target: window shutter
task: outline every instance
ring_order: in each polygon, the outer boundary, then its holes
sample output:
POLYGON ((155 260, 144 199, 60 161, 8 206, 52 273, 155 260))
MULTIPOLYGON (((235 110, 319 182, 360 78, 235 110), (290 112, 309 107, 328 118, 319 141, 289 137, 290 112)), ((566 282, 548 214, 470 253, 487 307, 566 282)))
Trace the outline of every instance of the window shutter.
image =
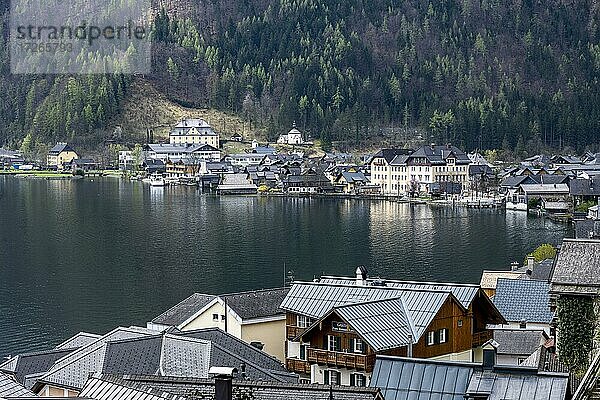
POLYGON ((355 378, 355 374, 350 374, 350 386, 356 386, 355 378))
POLYGON ((329 375, 330 371, 326 370, 324 372, 324 384, 327 385, 329 384, 329 375))
POLYGON ((341 373, 336 371, 336 373, 335 371, 336 377, 337 385, 341 385, 341 373))
POLYGON ((328 350, 328 337, 327 335, 323 335, 323 348, 324 350, 328 350))
POLYGON ((306 360, 306 346, 302 345, 300 345, 300 359, 302 360, 306 360))
POLYGON ((354 352, 355 346, 355 340, 354 338, 350 338, 349 341, 349 347, 348 351, 350 352, 354 352))
POLYGON ((341 337, 337 336, 335 338, 336 347, 335 350, 338 351, 342 350, 341 349, 341 337))
POLYGON ((445 334, 445 338, 446 342, 449 342, 449 330, 446 328, 444 328, 445 334))

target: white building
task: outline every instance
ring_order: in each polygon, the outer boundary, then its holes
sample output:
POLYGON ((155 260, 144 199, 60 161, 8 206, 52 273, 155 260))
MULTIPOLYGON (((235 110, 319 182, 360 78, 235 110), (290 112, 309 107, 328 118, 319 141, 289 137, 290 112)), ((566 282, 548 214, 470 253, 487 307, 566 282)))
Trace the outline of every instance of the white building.
POLYGON ((157 159, 165 162, 168 160, 203 161, 216 162, 220 161, 220 151, 216 148, 210 145, 206 144, 187 145, 183 144, 148 144, 144 146, 145 159, 157 159))
POLYGON ((219 136, 205 120, 201 119, 184 119, 177 124, 171 131, 169 135, 170 137, 170 144, 187 144, 191 145, 196 144, 207 144, 216 148, 219 148, 219 136))
POLYGON ((464 189, 469 181, 469 168, 470 160, 464 152, 452 145, 431 145, 424 146, 413 152, 402 149, 383 149, 373 156, 370 163, 372 184, 379 185, 383 194, 392 195, 404 195, 412 193, 433 192, 435 184, 439 186, 448 183, 461 184, 464 189))
POLYGON ((292 145, 303 144, 305 143, 303 139, 302 133, 297 129, 295 124, 294 124, 291 130, 286 134, 281 134, 278 139, 277 142, 279 144, 285 144, 292 145))

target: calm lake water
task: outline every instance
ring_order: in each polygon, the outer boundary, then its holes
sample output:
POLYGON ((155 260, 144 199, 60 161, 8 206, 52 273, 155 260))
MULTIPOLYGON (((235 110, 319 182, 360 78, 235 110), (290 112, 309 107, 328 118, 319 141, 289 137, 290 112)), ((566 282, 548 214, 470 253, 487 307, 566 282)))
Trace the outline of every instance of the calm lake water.
POLYGON ((367 265, 370 275, 401 279, 478 282, 482 269, 503 269, 543 242, 557 244, 571 233, 570 228, 520 213, 495 210, 473 210, 436 206, 399 204, 394 202, 320 199, 201 196, 196 189, 185 187, 155 188, 111 178, 74 181, 53 181, 0 177, 0 355, 47 348, 80 331, 104 333, 119 325, 144 324, 149 320, 193 292, 222 293, 281 286, 285 268, 293 270, 296 279, 310 279, 323 273, 352 275, 357 265, 367 265))

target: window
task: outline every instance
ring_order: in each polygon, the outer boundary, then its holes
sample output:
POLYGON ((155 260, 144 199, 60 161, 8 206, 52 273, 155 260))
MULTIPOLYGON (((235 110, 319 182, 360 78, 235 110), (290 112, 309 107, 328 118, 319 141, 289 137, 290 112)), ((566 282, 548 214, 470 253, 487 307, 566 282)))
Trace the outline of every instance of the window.
POLYGON ((359 340, 358 338, 353 340, 354 344, 354 346, 353 351, 357 353, 363 353, 364 351, 364 343, 360 338, 359 340))
POLYGON ((341 380, 340 372, 333 370, 325 370, 324 373, 324 384, 329 385, 339 385, 341 380))
POLYGON ((301 345, 300 346, 300 356, 299 358, 306 361, 307 359, 307 353, 309 345, 307 344, 303 344, 301 345))
POLYGON ((221 321, 225 321, 226 318, 225 315, 221 315, 221 321))
POLYGON ((213 314, 213 321, 218 321, 219 319, 219 315, 217 314, 213 314))
POLYGON ((366 385, 366 375, 354 373, 350 375, 350 386, 365 387, 366 385))
POLYGON ((433 331, 429 331, 431 332, 427 332, 427 342, 426 342, 428 346, 430 345, 434 345, 435 343, 435 332, 433 331))
POLYGON ((446 343, 447 341, 447 329, 443 328, 445 329, 440 329, 438 332, 439 343, 446 343))
POLYGON ((341 337, 333 335, 327 335, 327 350, 332 351, 340 351, 341 349, 341 337))
POLYGON ((309 384, 311 383, 310 380, 311 379, 300 378, 299 381, 300 384, 309 384))
POLYGON ((459 319, 457 325, 459 326, 457 327, 462 327, 463 325, 463 320, 461 319, 459 319))

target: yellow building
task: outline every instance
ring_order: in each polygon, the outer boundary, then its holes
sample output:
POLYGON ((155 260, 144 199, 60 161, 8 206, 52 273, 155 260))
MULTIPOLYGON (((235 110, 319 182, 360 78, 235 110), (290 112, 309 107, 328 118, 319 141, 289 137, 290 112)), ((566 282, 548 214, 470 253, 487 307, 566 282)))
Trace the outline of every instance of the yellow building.
POLYGON ((47 156, 47 163, 48 167, 55 168, 59 170, 63 170, 66 165, 70 164, 72 160, 80 158, 75 151, 68 143, 62 142, 58 142, 49 152, 47 156))
POLYGON ((217 327, 248 343, 252 344, 284 363, 285 357, 285 314, 279 307, 290 288, 276 288, 215 296, 207 294, 195 293, 147 323, 148 328, 161 331, 170 327, 175 327, 182 331, 187 331, 206 328, 217 327))

